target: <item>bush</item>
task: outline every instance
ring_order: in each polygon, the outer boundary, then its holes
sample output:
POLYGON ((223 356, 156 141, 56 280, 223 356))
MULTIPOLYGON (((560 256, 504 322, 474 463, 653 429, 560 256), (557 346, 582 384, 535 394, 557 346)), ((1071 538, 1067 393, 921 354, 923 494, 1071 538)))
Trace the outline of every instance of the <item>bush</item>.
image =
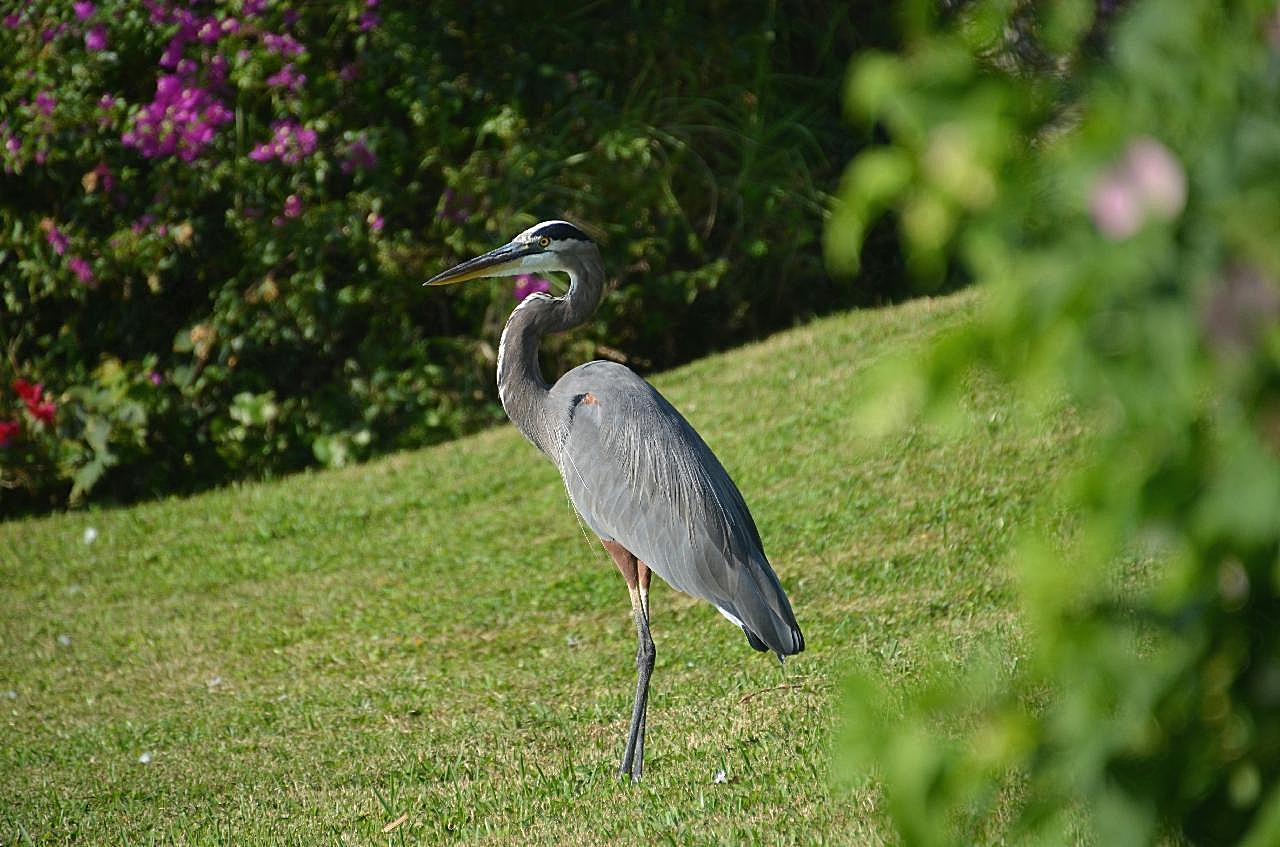
POLYGON ((360 458, 373 452, 437 441, 501 418, 492 386, 492 350, 512 296, 509 284, 424 293, 417 285, 448 262, 488 248, 539 218, 566 216, 597 223, 617 284, 590 329, 550 345, 555 365, 592 355, 601 340, 639 366, 665 366, 877 292, 826 280, 814 243, 835 169, 854 149, 837 109, 839 80, 855 35, 841 4, 812 4, 808 14, 777 16, 763 3, 720 16, 685 7, 554 16, 535 4, 488 10, 460 2, 391 8, 370 0, 309 4, 256 0, 189 6, 162 1, 50 2, 26 3, 2 19, 0 121, 5 203, 0 209, 0 335, 6 347, 0 362, 0 478, 5 512, 97 498, 127 498, 360 458), (19 379, 43 384, 56 411, 50 420, 31 419, 11 386, 19 379))
POLYGON ((884 780, 890 812, 907 844, 971 843, 974 831, 1027 843, 1150 844, 1167 837, 1201 843, 1280 844, 1280 579, 1280 76, 1280 21, 1273 2, 1134 2, 1120 11, 1099 43, 1095 13, 1111 14, 1117 3, 960 3, 943 22, 916 3, 915 29, 904 52, 859 59, 848 90, 852 107, 881 125, 890 141, 855 158, 828 235, 830 255, 851 261, 867 225, 884 209, 900 215, 911 266, 927 277, 955 262, 987 288, 985 318, 892 377, 899 401, 945 411, 975 366, 1005 376, 1031 410, 1045 410, 1066 396, 1098 425, 1089 456, 1065 497, 1080 525, 1074 543, 1030 534, 1013 555, 1032 641, 1029 660, 1009 669, 982 662, 958 674, 937 667, 929 676, 953 682, 892 698, 867 674, 851 685, 844 757, 851 771, 884 780), (1052 60, 1039 65, 1019 61, 1010 34, 1052 60), (1125 578, 1135 561, 1150 563, 1149 579, 1125 578))

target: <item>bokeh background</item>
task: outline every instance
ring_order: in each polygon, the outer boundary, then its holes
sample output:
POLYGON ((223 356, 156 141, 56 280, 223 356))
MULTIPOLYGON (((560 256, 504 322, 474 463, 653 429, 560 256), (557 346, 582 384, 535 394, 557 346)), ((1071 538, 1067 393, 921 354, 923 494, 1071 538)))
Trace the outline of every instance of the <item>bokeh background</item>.
POLYGON ((86 502, 125 501, 318 465, 338 466, 379 452, 441 441, 502 419, 491 377, 498 333, 515 299, 510 283, 423 292, 419 284, 449 263, 495 246, 538 219, 568 217, 589 227, 601 242, 614 284, 590 327, 547 345, 547 369, 606 355, 647 373, 838 308, 902 298, 910 289, 888 221, 866 249, 868 273, 831 275, 822 260, 821 233, 842 168, 872 133, 845 122, 840 96, 849 58, 859 47, 892 45, 898 28, 877 3, 585 4, 575 10, 514 3, 263 2, 62 1, 17 3, 0 24, 0 192, 0 427, 0 511, 12 513, 86 502))

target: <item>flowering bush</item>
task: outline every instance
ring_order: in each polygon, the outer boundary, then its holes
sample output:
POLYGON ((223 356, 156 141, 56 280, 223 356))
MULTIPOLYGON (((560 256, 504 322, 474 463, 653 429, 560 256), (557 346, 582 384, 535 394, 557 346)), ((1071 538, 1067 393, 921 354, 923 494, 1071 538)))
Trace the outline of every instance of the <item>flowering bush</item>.
MULTIPOLYGON (((846 146, 833 96, 852 29, 846 17, 761 34, 758 15, 709 20, 674 15, 654 38, 636 44, 627 33, 651 29, 642 10, 557 23, 534 5, 487 17, 461 2, 391 10, 375 0, 177 2, 173 0, 28 0, 0 19, 0 193, 1 385, 43 383, 59 413, 43 425, 0 415, 0 509, 40 507, 93 496, 130 497, 205 485, 233 476, 347 461, 375 450, 436 441, 497 418, 490 358, 511 289, 480 286, 430 295, 417 286, 446 262, 485 249, 537 218, 571 216, 597 223, 619 285, 584 338, 609 337, 641 362, 668 363, 857 295, 853 288, 806 284, 783 296, 787 274, 822 278, 812 247, 824 186, 846 146), (569 37, 583 51, 555 61, 532 51, 569 37), (671 38, 711 32, 709 53, 691 56, 671 38), (790 63, 787 74, 760 73, 775 52, 790 63), (525 36, 509 50, 492 50, 515 31, 525 36), (739 268, 722 259, 727 251, 744 257, 739 268), (817 139, 834 140, 835 157, 817 139)), ((581 337, 553 345, 553 356, 582 356, 581 337)))
POLYGON ((939 23, 932 0, 920 0, 909 19, 920 25, 903 53, 863 56, 850 80, 850 105, 882 126, 887 142, 854 160, 828 235, 831 254, 851 262, 869 221, 888 208, 900 214, 912 266, 927 275, 956 262, 985 287, 981 317, 886 378, 897 397, 876 407, 953 410, 978 368, 1008 380, 1022 398, 1015 408, 1059 414, 1065 396, 1090 422, 1091 435, 1077 475, 1060 486, 1075 532, 1030 527, 1012 555, 1027 629, 1027 651, 1013 662, 978 659, 958 670, 951 655, 920 671, 931 683, 909 692, 886 692, 867 676, 851 683, 843 758, 852 772, 884 780, 887 809, 906 844, 1279 844, 1280 840, 1280 485, 1280 14, 1274 0, 1054 4, 960 3, 939 23), (1013 59, 1007 38, 1026 31, 1048 59, 1039 69, 1013 59), (1115 26, 1099 50, 1097 30, 1115 26))

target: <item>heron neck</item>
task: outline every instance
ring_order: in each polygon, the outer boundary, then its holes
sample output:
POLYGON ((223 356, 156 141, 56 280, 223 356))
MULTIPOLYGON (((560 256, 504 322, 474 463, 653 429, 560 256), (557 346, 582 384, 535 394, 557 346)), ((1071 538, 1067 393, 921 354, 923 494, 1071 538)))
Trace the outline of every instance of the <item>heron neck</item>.
POLYGON ((596 309, 602 293, 604 274, 598 253, 580 260, 566 261, 564 269, 570 277, 569 291, 565 296, 556 298, 541 294, 531 295, 519 304, 508 319, 500 339, 497 370, 499 397, 508 416, 524 436, 554 461, 562 438, 563 418, 550 407, 549 385, 541 373, 538 354, 539 343, 546 334, 566 331, 587 321, 596 309))

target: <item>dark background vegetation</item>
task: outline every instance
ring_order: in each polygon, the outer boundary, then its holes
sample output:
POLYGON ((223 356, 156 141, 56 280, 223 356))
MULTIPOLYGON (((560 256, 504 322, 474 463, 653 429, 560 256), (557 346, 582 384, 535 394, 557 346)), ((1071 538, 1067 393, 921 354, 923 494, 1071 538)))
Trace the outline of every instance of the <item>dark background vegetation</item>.
POLYGON ((0 183, 0 413, 23 426, 0 453, 0 514, 92 500, 127 500, 436 442, 502 419, 491 378, 497 335, 514 301, 508 281, 426 292, 418 284, 448 263, 494 246, 540 218, 567 217, 596 228, 614 284, 592 325, 546 346, 548 372, 600 355, 622 359, 643 372, 664 368, 839 308, 895 300, 907 292, 892 221, 881 223, 866 244, 860 275, 832 277, 824 269, 819 237, 843 165, 867 139, 842 116, 841 93, 849 59, 862 47, 891 45, 897 28, 880 3, 585 3, 575 10, 516 3, 367 4, 198 4, 192 7, 105 1, 83 20, 67 2, 29 3, 0 32, 0 48, 15 59, 0 67, 0 122, 21 148, 6 152, 0 183), (194 26, 236 20, 236 32, 178 43, 191 84, 235 112, 194 159, 144 155, 121 141, 170 69, 161 64, 194 15, 194 26), (285 119, 316 132, 315 149, 295 162, 253 160, 249 155, 285 119), (59 410, 51 423, 31 418, 11 386, 17 378, 41 385, 59 410), (88 50, 84 37, 97 23, 106 26, 107 50, 88 50), (83 179, 102 164, 115 179, 111 193, 83 179), (270 80, 288 64, 307 81, 291 89, 270 80), (304 52, 281 54, 266 36, 293 36, 304 52), (89 263, 94 279, 86 284, 68 264, 73 255, 89 263), (351 149, 358 141, 377 161, 353 166, 351 149), (34 106, 42 92, 57 102, 49 115, 34 106), (52 247, 51 227, 70 241, 62 254, 52 247), (210 71, 219 60, 230 66, 224 82, 210 71))

